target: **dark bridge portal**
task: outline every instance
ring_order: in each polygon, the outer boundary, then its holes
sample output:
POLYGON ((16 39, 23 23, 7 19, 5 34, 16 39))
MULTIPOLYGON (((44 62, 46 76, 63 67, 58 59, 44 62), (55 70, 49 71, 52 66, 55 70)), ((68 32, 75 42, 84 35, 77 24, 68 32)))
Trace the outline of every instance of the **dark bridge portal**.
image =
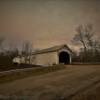
POLYGON ((59 53, 59 63, 68 64, 70 64, 70 55, 66 52, 62 51, 64 52, 59 53))

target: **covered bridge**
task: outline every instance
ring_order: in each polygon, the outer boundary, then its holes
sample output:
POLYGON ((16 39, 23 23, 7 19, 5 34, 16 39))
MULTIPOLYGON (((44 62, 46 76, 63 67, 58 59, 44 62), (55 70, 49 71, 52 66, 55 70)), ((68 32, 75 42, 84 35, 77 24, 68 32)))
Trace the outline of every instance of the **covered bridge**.
POLYGON ((40 65, 44 65, 48 66, 48 65, 63 64, 71 64, 72 60, 72 52, 70 48, 66 45, 58 45, 60 46, 56 46, 49 48, 37 51, 32 53, 31 57, 30 61, 31 59, 30 63, 31 61, 31 64, 40 65))

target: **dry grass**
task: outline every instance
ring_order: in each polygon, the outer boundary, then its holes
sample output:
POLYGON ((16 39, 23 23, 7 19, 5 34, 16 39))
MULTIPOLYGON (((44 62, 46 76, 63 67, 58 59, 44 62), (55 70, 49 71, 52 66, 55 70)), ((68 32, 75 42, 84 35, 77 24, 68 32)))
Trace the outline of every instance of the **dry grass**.
POLYGON ((41 67, 35 68, 28 70, 30 69, 16 71, 7 73, 2 74, 4 73, 1 74, 0 72, 0 84, 3 83, 13 81, 17 79, 25 78, 26 77, 39 75, 44 74, 51 72, 52 72, 65 68, 65 66, 55 65, 56 66, 45 67, 41 67))
MULTIPOLYGON (((100 100, 100 85, 99 83, 99 87, 94 87, 94 89, 91 89, 87 91, 81 92, 78 94, 69 99, 70 100, 100 100)), ((67 100, 66 98, 65 100, 67 100)))
MULTIPOLYGON (((33 72, 27 71, 23 72, 24 77, 27 77, 27 75, 29 73, 28 77, 29 76, 31 76, 40 75, 40 76, 26 78, 21 80, 17 80, 13 82, 10 82, 6 84, 1 84, 0 89, 0 95, 8 98, 4 100, 100 100, 100 66, 98 65, 91 65, 87 66, 75 65, 67 65, 65 69, 60 71, 60 70, 59 69, 63 69, 65 67, 61 66, 56 66, 46 67, 42 69, 35 69, 34 71, 30 70, 33 72), (47 72, 53 72, 51 71, 55 71, 57 72, 52 73, 49 73, 47 72), (57 71, 55 70, 59 70, 59 71, 57 71), (48 73, 47 75, 45 73, 48 73), (45 75, 43 75, 41 74, 45 74, 45 75), (25 74, 26 72, 27 74, 25 74), (26 84, 23 84, 24 83, 26 84)), ((17 73, 17 76, 20 76, 21 78, 22 71, 21 73, 17 73)), ((15 78, 16 76, 16 75, 14 76, 15 78)))

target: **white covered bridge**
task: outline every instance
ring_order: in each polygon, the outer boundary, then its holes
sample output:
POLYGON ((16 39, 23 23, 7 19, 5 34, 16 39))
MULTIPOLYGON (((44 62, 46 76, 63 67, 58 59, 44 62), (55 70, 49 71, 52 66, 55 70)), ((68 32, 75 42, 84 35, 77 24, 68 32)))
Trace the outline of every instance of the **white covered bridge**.
MULTIPOLYGON (((30 63, 36 65, 44 65, 48 66, 48 65, 63 64, 71 64, 72 60, 72 52, 70 48, 66 45, 59 45, 61 46, 56 46, 49 48, 37 51, 32 53, 32 55, 30 57, 30 63)), ((24 62, 22 62, 19 63, 23 63, 25 62, 24 61, 25 60, 19 60, 22 61, 24 62)))

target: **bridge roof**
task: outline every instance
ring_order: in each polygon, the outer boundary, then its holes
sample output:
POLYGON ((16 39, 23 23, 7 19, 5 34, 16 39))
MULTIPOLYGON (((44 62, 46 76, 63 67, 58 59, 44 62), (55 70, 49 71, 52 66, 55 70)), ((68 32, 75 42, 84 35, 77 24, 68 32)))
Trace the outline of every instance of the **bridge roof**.
POLYGON ((55 52, 63 48, 67 48, 68 51, 72 53, 72 51, 67 45, 63 44, 64 45, 60 45, 54 46, 49 48, 36 51, 31 54, 35 55, 33 54, 39 54, 51 52, 55 52))

